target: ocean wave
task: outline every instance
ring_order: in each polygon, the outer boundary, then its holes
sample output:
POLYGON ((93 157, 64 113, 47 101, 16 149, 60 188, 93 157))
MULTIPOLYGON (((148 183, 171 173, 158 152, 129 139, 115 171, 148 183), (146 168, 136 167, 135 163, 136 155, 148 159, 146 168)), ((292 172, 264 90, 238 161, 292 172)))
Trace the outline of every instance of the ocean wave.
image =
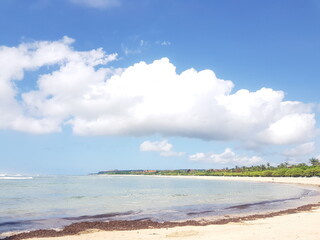
POLYGON ((7 177, 5 176, 10 177, 22 177, 25 175, 19 174, 12 174, 2 173, 1 172, 0 177, 7 177))
POLYGON ((33 179, 33 177, 25 177, 11 176, 0 176, 0 180, 22 180, 29 179, 33 179))

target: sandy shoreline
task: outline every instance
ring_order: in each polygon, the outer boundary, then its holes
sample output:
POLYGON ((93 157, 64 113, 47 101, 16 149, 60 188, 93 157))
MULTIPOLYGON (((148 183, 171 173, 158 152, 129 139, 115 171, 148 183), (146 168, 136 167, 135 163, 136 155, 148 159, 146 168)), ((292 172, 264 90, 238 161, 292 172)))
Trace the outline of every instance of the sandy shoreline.
MULTIPOLYGON (((243 217, 233 218, 223 222, 213 222, 202 224, 195 221, 191 221, 182 223, 166 223, 163 225, 151 222, 143 222, 139 221, 135 223, 122 221, 115 227, 106 226, 106 223, 95 224, 89 223, 65 229, 65 236, 40 238, 35 236, 59 236, 59 233, 40 232, 29 235, 18 235, 9 239, 20 239, 24 238, 35 239, 65 240, 106 239, 130 239, 134 240, 143 239, 211 239, 230 240, 235 239, 239 240, 250 239, 278 239, 285 240, 298 239, 319 240, 320 231, 318 225, 320 218, 320 203, 309 205, 300 208, 277 212, 270 214, 265 214, 243 217), (108 231, 97 230, 104 229, 108 231)), ((241 177, 181 176, 171 176, 173 177, 196 178, 203 179, 237 181, 244 181, 267 182, 293 184, 303 184, 316 187, 320 187, 320 178, 263 178, 241 177)))
POLYGON ((171 178, 169 177, 176 178, 185 178, 200 179, 213 180, 234 181, 239 181, 258 182, 279 183, 291 184, 306 185, 316 186, 320 187, 320 177, 240 177, 218 176, 186 176, 182 175, 180 176, 152 175, 124 175, 127 176, 143 176, 158 177, 171 178))

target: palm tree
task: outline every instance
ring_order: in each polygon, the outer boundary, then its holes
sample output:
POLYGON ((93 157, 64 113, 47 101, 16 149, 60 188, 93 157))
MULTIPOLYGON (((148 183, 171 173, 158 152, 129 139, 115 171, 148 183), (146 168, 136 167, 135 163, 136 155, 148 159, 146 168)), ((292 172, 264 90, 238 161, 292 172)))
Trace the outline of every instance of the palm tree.
POLYGON ((316 158, 312 158, 308 161, 310 162, 312 166, 320 166, 320 161, 316 158))

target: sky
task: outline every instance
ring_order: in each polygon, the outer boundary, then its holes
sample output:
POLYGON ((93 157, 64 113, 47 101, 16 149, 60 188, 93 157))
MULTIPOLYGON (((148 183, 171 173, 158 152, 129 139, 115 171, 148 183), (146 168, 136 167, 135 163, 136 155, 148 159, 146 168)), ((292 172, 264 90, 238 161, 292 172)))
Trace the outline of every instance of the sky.
POLYGON ((82 174, 115 169, 203 169, 258 165, 269 163, 275 166, 286 161, 293 164, 306 163, 312 157, 320 157, 319 117, 320 109, 320 2, 316 0, 223 0, 28 0, 0 0, 0 174, 82 174))

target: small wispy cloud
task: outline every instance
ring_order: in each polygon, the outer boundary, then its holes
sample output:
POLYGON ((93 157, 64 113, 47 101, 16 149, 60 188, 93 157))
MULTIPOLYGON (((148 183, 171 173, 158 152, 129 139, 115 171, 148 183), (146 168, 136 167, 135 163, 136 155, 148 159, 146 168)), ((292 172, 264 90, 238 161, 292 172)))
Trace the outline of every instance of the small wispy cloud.
POLYGON ((129 42, 123 43, 121 44, 122 50, 123 51, 125 55, 138 54, 142 53, 143 50, 149 47, 149 42, 145 40, 141 39, 140 40, 137 36, 133 36, 130 40, 129 42))
POLYGON ((135 36, 132 36, 126 41, 121 44, 122 50, 125 55, 137 54, 141 54, 142 52, 151 48, 157 45, 164 46, 170 46, 172 42, 168 41, 154 41, 156 42, 146 40, 141 38, 141 36, 137 35, 133 35, 135 36))
POLYGON ((255 156, 250 157, 246 156, 242 156, 238 155, 231 150, 230 148, 226 148, 224 152, 219 154, 209 153, 197 153, 189 156, 189 160, 191 161, 198 162, 215 163, 220 164, 233 164, 244 165, 246 166, 255 164, 263 161, 263 159, 259 157, 255 156))
POLYGON ((80 5, 87 7, 94 8, 98 8, 103 9, 118 6, 120 5, 120 0, 68 0, 72 3, 80 5))
POLYGON ((122 49, 125 55, 136 54, 140 54, 142 52, 141 49, 129 49, 128 47, 122 46, 122 49))
POLYGON ((170 41, 156 41, 155 43, 158 45, 164 46, 168 46, 172 44, 171 43, 170 41))
POLYGON ((140 151, 145 152, 159 152, 160 156, 169 157, 180 157, 186 154, 183 152, 176 152, 171 149, 173 149, 173 145, 171 144, 166 140, 161 140, 163 141, 144 141, 140 146, 140 151))
POLYGON ((144 40, 140 40, 140 46, 142 47, 146 45, 148 43, 144 40))

